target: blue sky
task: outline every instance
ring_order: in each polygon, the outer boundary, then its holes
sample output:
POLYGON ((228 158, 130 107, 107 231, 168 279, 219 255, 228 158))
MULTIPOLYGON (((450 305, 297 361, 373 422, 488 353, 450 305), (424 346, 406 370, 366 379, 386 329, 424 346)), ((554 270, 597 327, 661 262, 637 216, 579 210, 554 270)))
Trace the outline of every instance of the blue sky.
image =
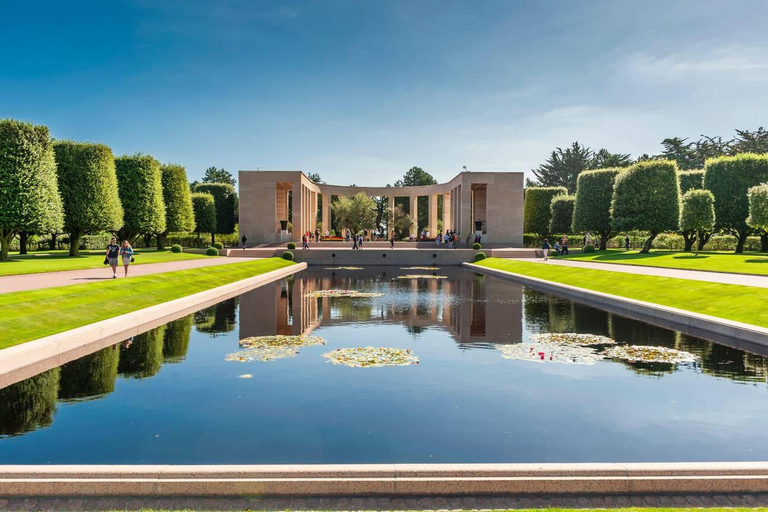
POLYGON ((421 166, 443 182, 466 166, 475 171, 528 171, 546 158, 553 147, 579 142, 635 155, 658 152, 664 136, 732 135, 734 128, 754 129, 768 124, 768 2, 570 1, 375 1, 262 2, 249 0, 75 1, 4 2, 0 30, 0 115, 48 125, 54 137, 106 142, 116 154, 142 152, 185 165, 191 180, 199 177, 210 164, 229 169, 296 169, 320 173, 328 183, 376 185, 394 181, 413 165, 421 166))

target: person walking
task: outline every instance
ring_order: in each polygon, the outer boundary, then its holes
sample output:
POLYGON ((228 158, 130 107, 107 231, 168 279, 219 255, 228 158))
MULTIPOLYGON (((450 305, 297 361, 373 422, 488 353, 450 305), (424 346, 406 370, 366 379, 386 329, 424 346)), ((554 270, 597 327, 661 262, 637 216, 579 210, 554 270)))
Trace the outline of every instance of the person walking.
POLYGON ((435 238, 436 246, 437 247, 439 248, 441 241, 442 236, 441 233, 438 232, 435 238))
POLYGON ((365 239, 365 235, 361 234, 359 236, 358 248, 361 249, 363 248, 363 243, 365 239))
POLYGON ((124 268, 124 277, 128 278, 127 277, 129 265, 134 261, 133 255, 134 251, 127 240, 123 240, 120 249, 120 254, 124 268))
POLYGON ((564 235, 561 240, 561 250, 563 255, 567 255, 569 254, 568 247, 568 239, 567 235, 564 235))
POLYGON ((358 237, 356 234, 352 236, 353 245, 352 249, 355 250, 359 249, 358 248, 358 237))
POLYGON ((544 239, 542 246, 542 250, 544 258, 544 261, 548 261, 548 254, 551 247, 547 239, 544 239))
POLYGON ((625 250, 628 251, 630 250, 630 239, 628 235, 625 238, 624 243, 625 241, 625 250))
POLYGON ((315 242, 319 242, 320 240, 320 232, 319 228, 316 228, 315 233, 315 242))
POLYGON ((394 229, 391 233, 390 240, 390 248, 392 249, 394 248, 395 240, 395 234, 394 229))
POLYGON ((241 239, 242 247, 243 250, 247 249, 246 248, 247 240, 247 236, 244 234, 241 239))
POLYGON ((592 238, 590 233, 588 231, 585 235, 584 240, 584 247, 589 246, 587 245, 592 245, 592 238))
POLYGON ((115 237, 112 237, 110 242, 107 247, 105 254, 106 261, 110 266, 113 273, 113 279, 117 278, 116 277, 116 269, 118 265, 118 259, 120 248, 115 237))
POLYGON ((302 250, 309 250, 308 239, 308 237, 306 233, 302 236, 302 250))

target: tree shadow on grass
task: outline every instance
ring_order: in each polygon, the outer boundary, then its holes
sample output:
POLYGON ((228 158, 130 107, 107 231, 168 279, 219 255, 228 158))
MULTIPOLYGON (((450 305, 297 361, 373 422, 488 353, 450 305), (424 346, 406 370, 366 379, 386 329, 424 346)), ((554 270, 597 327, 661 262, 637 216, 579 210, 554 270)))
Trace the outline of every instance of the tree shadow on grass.
POLYGON ((673 259, 692 260, 696 260, 705 259, 709 257, 710 256, 702 255, 700 254, 699 256, 693 255, 686 255, 674 256, 673 259))
POLYGON ((752 263, 759 264, 768 263, 768 257, 761 259, 753 259, 745 260, 745 263, 752 263))

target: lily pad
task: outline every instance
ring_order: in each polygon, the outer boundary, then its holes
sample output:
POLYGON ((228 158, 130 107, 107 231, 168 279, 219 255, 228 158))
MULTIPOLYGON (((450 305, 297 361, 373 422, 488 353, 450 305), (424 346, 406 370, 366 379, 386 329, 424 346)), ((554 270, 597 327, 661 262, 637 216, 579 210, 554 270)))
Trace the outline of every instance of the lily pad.
POLYGON ((363 267, 347 266, 341 266, 337 267, 326 267, 325 270, 363 270, 363 267))
POLYGON ((363 292, 352 290, 332 289, 327 290, 318 290, 307 294, 307 296, 316 297, 334 297, 357 298, 370 298, 383 296, 383 293, 363 292))
POLYGON ((293 335, 275 335, 273 336, 264 336, 244 338, 239 343, 242 350, 227 355, 225 360, 229 361, 244 362, 258 361, 265 362, 272 361, 285 358, 294 357, 299 354, 299 348, 326 344, 322 338, 315 336, 293 335))
POLYGON ((397 276, 398 279, 446 279, 448 276, 431 275, 427 274, 407 274, 409 275, 397 276))
POLYGON ((352 367, 372 367, 395 366, 402 366, 418 364, 419 360, 410 349, 402 349, 382 347, 359 347, 355 348, 347 348, 337 349, 322 355, 335 365, 344 365, 352 367))
POLYGON ((537 343, 552 343, 582 346, 605 345, 611 345, 616 344, 615 340, 601 335, 578 333, 541 333, 539 334, 534 334, 530 336, 531 341, 537 343))
POLYGON ((623 345, 608 348, 604 353, 606 357, 616 359, 632 362, 663 363, 681 363, 698 361, 699 357, 689 352, 663 347, 628 345, 623 345))
POLYGON ((520 360, 541 363, 550 363, 569 364, 592 365, 605 358, 593 348, 584 346, 545 342, 538 343, 522 343, 511 345, 504 345, 496 346, 496 349, 500 351, 504 359, 520 360))
POLYGON ((419 266, 415 266, 411 267, 403 267, 399 269, 401 270, 437 270, 441 269, 439 267, 419 266))
POLYGON ((266 362, 287 358, 294 357, 299 353, 298 349, 294 347, 269 347, 267 348, 251 348, 238 351, 228 354, 225 358, 226 361, 244 362, 251 362, 255 361, 266 362))

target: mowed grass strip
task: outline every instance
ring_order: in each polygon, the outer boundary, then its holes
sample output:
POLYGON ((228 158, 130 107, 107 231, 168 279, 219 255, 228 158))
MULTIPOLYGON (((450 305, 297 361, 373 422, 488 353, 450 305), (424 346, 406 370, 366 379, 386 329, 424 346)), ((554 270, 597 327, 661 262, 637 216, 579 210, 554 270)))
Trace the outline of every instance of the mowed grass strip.
POLYGON ((296 264, 279 258, 270 258, 261 260, 205 268, 193 269, 115 280, 28 291, 0 294, 0 349, 68 330, 165 302, 296 264))
MULTIPOLYGON (((0 262, 0 276, 29 274, 71 270, 79 270, 107 266, 103 264, 105 251, 81 251, 81 257, 70 257, 67 251, 51 251, 49 252, 36 252, 25 255, 11 255, 11 260, 4 262, 0 262)), ((158 251, 150 249, 138 249, 135 255, 135 264, 145 264, 206 258, 210 257, 202 254, 180 253, 174 253, 170 251, 158 251)))
POLYGON ((633 299, 649 302, 763 327, 768 327, 768 309, 765 305, 768 300, 768 289, 736 285, 651 276, 635 275, 609 271, 534 263, 496 258, 489 258, 475 264, 481 266, 515 273, 559 283, 633 299))
POLYGON ((647 254, 640 254, 636 251, 609 250, 585 254, 578 252, 565 256, 556 256, 557 259, 566 259, 574 261, 585 261, 601 263, 623 264, 678 269, 724 272, 760 275, 768 275, 768 255, 761 253, 750 253, 736 254, 728 252, 700 252, 698 257, 692 253, 677 251, 653 251, 647 254))

